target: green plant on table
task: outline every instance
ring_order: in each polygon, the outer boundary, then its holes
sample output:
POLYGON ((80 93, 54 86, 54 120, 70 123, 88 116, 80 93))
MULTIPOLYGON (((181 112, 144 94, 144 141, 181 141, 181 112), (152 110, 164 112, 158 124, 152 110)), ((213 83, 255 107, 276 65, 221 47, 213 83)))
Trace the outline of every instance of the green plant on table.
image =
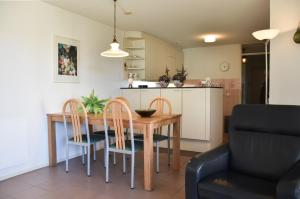
POLYGON ((92 113, 97 114, 102 113, 106 103, 110 99, 100 99, 95 95, 94 88, 89 96, 82 96, 83 103, 88 113, 92 113))

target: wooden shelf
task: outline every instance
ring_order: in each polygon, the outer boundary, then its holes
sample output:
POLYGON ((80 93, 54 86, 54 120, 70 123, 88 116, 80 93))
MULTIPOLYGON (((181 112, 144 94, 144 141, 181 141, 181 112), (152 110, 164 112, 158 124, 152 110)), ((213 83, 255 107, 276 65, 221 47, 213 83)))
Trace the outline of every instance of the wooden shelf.
POLYGON ((127 70, 145 70, 145 68, 127 68, 127 70))
POLYGON ((125 58, 125 60, 144 60, 144 58, 125 58))
POLYGON ((146 48, 142 47, 126 47, 123 49, 136 50, 144 50, 146 48))

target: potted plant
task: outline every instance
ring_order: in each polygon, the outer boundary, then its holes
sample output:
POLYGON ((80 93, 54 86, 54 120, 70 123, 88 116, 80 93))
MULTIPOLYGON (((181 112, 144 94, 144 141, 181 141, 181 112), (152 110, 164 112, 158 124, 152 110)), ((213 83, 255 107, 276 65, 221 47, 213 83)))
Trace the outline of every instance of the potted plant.
POLYGON ((300 21, 297 29, 297 30, 294 35, 293 40, 294 38, 294 42, 299 44, 300 42, 300 21))
POLYGON ((159 78, 159 82, 160 86, 164 88, 167 87, 168 87, 170 80, 168 72, 169 74, 169 70, 167 66, 166 65, 165 75, 160 76, 159 78))
POLYGON ((172 80, 173 80, 175 86, 178 87, 182 87, 184 85, 184 81, 185 81, 188 74, 184 68, 184 65, 182 65, 182 69, 181 70, 177 70, 177 73, 173 76, 172 80))
POLYGON ((109 99, 102 99, 102 100, 98 98, 95 94, 94 90, 94 88, 89 96, 82 96, 82 100, 85 107, 88 113, 92 113, 97 114, 102 113, 106 103, 109 99))

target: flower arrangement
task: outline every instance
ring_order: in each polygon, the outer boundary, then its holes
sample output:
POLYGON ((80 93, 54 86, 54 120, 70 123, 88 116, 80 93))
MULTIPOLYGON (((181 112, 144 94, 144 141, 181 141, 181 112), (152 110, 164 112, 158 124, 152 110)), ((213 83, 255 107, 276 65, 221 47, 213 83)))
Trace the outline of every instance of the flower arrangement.
POLYGON ((183 64, 181 70, 177 70, 177 73, 173 76, 172 80, 173 80, 176 87, 182 87, 184 83, 184 81, 185 81, 188 74, 186 70, 185 71, 184 66, 183 64))
POLYGON ((169 70, 167 66, 166 65, 165 75, 160 76, 159 78, 159 82, 161 87, 168 87, 169 81, 170 83, 170 78, 168 72, 169 74, 169 70))

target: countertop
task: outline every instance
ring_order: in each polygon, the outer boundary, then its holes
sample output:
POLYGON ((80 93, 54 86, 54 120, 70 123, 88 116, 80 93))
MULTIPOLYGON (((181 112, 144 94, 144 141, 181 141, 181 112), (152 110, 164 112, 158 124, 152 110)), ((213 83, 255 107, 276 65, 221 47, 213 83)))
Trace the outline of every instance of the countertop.
POLYGON ((186 86, 188 87, 182 86, 184 87, 156 87, 140 88, 136 87, 130 88, 126 87, 122 87, 119 89, 184 89, 199 88, 212 88, 223 89, 223 87, 217 87, 211 86, 213 87, 196 86, 186 86))

